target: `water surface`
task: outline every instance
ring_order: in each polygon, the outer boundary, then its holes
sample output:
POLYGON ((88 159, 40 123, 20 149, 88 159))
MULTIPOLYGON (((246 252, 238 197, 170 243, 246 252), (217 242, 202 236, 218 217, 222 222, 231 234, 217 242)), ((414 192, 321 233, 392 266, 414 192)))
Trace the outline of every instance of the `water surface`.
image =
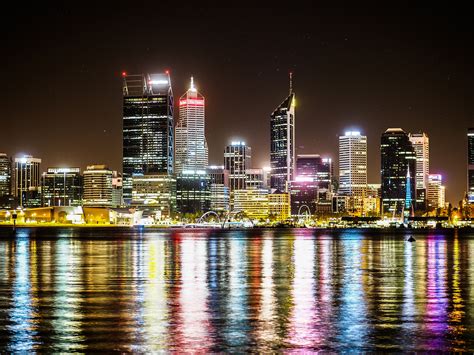
POLYGON ((227 351, 317 350, 358 351, 474 350, 474 235, 415 235, 416 243, 405 242, 405 235, 369 234, 360 231, 324 233, 307 230, 194 231, 66 229, 39 229, 18 229, 15 237, 7 229, 0 229, 0 351, 154 351, 193 350, 206 352, 227 351))

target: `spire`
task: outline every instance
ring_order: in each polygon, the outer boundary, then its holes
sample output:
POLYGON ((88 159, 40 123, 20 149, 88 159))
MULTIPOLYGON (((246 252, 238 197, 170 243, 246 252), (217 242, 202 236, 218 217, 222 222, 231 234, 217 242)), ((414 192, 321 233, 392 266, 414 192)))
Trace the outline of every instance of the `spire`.
POLYGON ((191 77, 190 86, 190 90, 192 91, 196 91, 195 87, 194 86, 194 80, 192 75, 191 77))
POLYGON ((291 95, 293 92, 293 82, 292 78, 293 74, 291 71, 289 74, 289 94, 291 95))

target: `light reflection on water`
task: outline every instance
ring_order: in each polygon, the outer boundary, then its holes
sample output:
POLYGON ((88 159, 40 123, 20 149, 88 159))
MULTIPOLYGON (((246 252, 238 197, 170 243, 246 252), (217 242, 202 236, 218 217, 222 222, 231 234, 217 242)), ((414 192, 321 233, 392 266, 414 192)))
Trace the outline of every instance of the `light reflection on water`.
POLYGON ((474 350, 474 236, 417 235, 415 243, 406 243, 403 236, 364 235, 356 232, 317 235, 309 230, 198 231, 144 231, 136 234, 132 231, 33 230, 19 229, 15 237, 0 229, 0 349, 7 352, 54 351, 98 351, 109 350, 128 351, 193 350, 203 352, 231 351, 318 350, 393 350, 474 350))

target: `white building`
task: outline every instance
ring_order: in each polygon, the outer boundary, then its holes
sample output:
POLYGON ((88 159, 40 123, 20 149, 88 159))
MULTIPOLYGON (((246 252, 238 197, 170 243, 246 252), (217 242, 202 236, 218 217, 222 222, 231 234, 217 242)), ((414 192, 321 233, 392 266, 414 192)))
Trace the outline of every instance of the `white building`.
POLYGON ((362 135, 357 131, 350 131, 339 137, 339 193, 347 196, 351 196, 354 203, 353 209, 362 209, 362 202, 367 190, 367 137, 362 135))
POLYGON ((409 134, 409 138, 415 151, 416 157, 416 177, 415 175, 416 187, 418 189, 426 189, 428 186, 429 164, 429 138, 426 133, 416 133, 412 134, 409 134))
POLYGON ((17 199, 19 207, 39 207, 41 204, 40 191, 41 193, 41 178, 40 169, 41 159, 26 155, 25 156, 14 159, 14 168, 13 196, 17 199))
POLYGON ((445 186, 442 185, 442 175, 438 174, 429 174, 428 176, 427 199, 428 203, 428 207, 435 208, 445 208, 445 186))
POLYGON ((112 184, 113 176, 113 172, 104 165, 92 165, 87 167, 83 174, 83 205, 89 207, 112 207, 112 202, 113 188, 112 184))
POLYGON ((205 170, 208 164, 208 149, 205 134, 205 99, 197 90, 194 85, 192 76, 190 87, 186 93, 179 99, 179 119, 175 129, 175 169, 177 174, 187 171, 205 170))

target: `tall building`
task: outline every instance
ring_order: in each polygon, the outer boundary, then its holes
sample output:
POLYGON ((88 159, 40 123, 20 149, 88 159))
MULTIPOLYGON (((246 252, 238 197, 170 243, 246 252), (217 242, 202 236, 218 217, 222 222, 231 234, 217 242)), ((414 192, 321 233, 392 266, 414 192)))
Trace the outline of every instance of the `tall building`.
POLYGON ((170 77, 168 72, 155 74, 128 75, 123 72, 123 194, 125 203, 130 204, 132 197, 132 176, 136 174, 140 175, 152 173, 173 173, 174 159, 174 134, 173 111, 174 103, 170 77))
POLYGON ((416 171, 416 154, 411 142, 407 133, 400 128, 389 128, 381 135, 381 192, 382 204, 381 202, 382 213, 398 214, 405 209, 405 203, 407 200, 414 201, 415 184, 415 180, 412 176, 408 176, 408 171, 412 172, 416 171), (411 196, 407 197, 407 190, 411 196), (406 187, 409 180, 410 186, 406 187))
POLYGON ((427 189, 429 170, 429 139, 426 133, 410 133, 409 138, 415 151, 416 157, 416 171, 415 173, 416 189, 427 189))
POLYGON ((10 207, 11 185, 11 159, 4 153, 0 153, 0 208, 6 208, 10 207))
POLYGON ((210 178, 206 171, 183 171, 183 173, 177 175, 177 186, 176 191, 177 209, 180 213, 201 214, 208 211, 210 208, 211 201, 210 178))
POLYGON ((339 193, 343 195, 350 196, 350 200, 353 204, 350 203, 350 209, 355 210, 362 210, 362 203, 366 193, 367 187, 367 137, 362 135, 357 131, 345 132, 344 136, 339 136, 339 193))
POLYGON ((257 188, 258 189, 268 188, 267 181, 266 183, 265 177, 265 173, 264 169, 258 168, 256 169, 246 169, 245 174, 246 174, 245 187, 247 189, 257 188))
POLYGON ((428 178, 427 195, 428 207, 433 208, 445 208, 445 188, 442 183, 442 175, 438 174, 429 174, 428 178))
POLYGON ((70 167, 62 168, 52 167, 47 169, 47 172, 43 173, 42 180, 42 206, 82 206, 82 178, 80 168, 76 167, 70 167))
POLYGON ((205 134, 205 99, 195 88, 192 76, 190 87, 184 95, 179 99, 179 119, 175 129, 175 140, 176 138, 175 149, 176 153, 175 158, 175 171, 179 174, 185 171, 205 170, 208 164, 208 149, 205 134))
MULTIPOLYGON (((112 207, 121 207, 124 205, 123 192, 123 175, 116 171, 113 171, 112 182, 112 207)), ((133 199, 133 177, 132 179, 132 201, 133 199)))
POLYGON ((14 170, 13 195, 15 198, 19 207, 37 207, 41 206, 41 178, 40 169, 41 159, 26 155, 26 156, 14 159, 14 170))
POLYGON ((246 170, 251 167, 251 148, 247 146, 245 142, 237 141, 238 142, 233 142, 229 145, 225 147, 224 156, 224 167, 229 173, 229 187, 231 192, 238 189, 246 189, 246 170))
POLYGON ((272 113, 270 119, 270 153, 271 175, 271 188, 275 190, 286 191, 287 187, 287 182, 293 181, 295 166, 295 94, 292 89, 292 82, 290 73, 290 90, 289 94, 285 99, 272 113))
POLYGON ((112 207, 112 202, 113 188, 112 183, 113 175, 113 171, 109 170, 106 165, 92 165, 87 167, 83 174, 83 205, 86 207, 112 207))
POLYGON ((468 135, 468 185, 467 189, 468 193, 468 199, 469 203, 473 203, 474 205, 474 128, 470 128, 469 127, 467 137, 468 135))

